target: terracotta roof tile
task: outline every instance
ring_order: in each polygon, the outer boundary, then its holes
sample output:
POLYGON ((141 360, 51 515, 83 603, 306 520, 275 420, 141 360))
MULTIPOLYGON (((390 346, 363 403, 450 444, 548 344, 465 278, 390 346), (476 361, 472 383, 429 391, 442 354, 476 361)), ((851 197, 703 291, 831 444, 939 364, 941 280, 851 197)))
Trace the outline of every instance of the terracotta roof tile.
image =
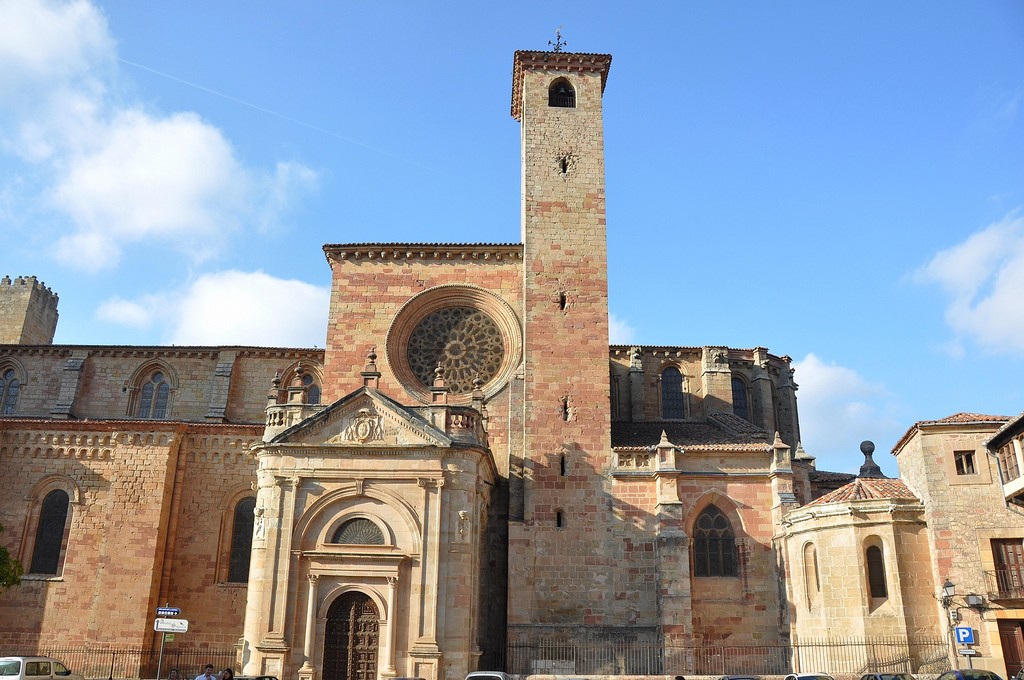
POLYGON ((993 436, 988 442, 987 445, 994 448, 1001 446, 1016 432, 1020 430, 1022 424, 1024 424, 1024 411, 1022 413, 1008 420, 993 436))
POLYGON ((856 475, 850 473, 823 471, 814 469, 809 472, 809 480, 812 482, 834 482, 839 481, 846 483, 856 479, 856 475))
POLYGON ((936 420, 927 420, 919 421, 910 427, 892 448, 891 453, 895 456, 910 439, 916 431, 923 427, 938 425, 969 424, 984 424, 988 425, 1005 423, 1010 420, 1010 416, 992 415, 965 412, 961 412, 936 420))
POLYGON ((708 415, 708 420, 729 432, 739 435, 746 435, 763 437, 767 438, 767 434, 763 429, 732 413, 724 412, 715 412, 708 415))
POLYGON ((1000 422, 1008 419, 1008 416, 990 415, 966 412, 961 412, 941 419, 928 421, 920 421, 919 424, 934 424, 957 423, 990 422, 1000 422))
POLYGON ((852 482, 807 503, 805 507, 822 505, 834 503, 860 500, 883 499, 916 499, 916 497, 901 480, 885 478, 857 478, 852 482))

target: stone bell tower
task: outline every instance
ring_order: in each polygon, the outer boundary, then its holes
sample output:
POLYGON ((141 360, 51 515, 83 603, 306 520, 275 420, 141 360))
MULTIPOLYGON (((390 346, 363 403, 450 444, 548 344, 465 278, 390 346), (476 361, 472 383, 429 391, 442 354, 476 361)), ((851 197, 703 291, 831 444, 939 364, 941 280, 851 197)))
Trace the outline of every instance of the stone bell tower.
POLYGON ((540 625, 572 631, 586 624, 603 625, 616 617, 615 586, 620 563, 607 544, 610 519, 610 429, 607 272, 602 97, 611 61, 611 55, 518 50, 514 59, 512 114, 522 124, 522 205, 524 341, 522 513, 512 504, 509 543, 509 639, 534 634, 540 625))

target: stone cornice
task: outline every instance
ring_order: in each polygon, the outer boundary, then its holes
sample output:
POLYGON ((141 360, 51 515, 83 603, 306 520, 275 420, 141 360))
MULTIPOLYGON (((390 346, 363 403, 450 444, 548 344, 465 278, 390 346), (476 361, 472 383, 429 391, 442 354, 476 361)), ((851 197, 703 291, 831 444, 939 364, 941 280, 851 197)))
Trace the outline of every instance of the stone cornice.
POLYGON ((79 432, 116 433, 127 432, 134 434, 173 432, 188 435, 208 433, 222 435, 226 433, 236 433, 242 436, 261 437, 265 427, 264 423, 214 423, 165 420, 129 419, 93 420, 89 419, 75 420, 58 420, 47 418, 6 417, 0 419, 0 434, 17 430, 30 431, 79 432))
POLYGON ((94 357, 138 358, 142 359, 163 357, 188 358, 202 358, 215 359, 220 353, 233 352, 239 356, 265 358, 305 358, 311 356, 322 357, 324 350, 317 348, 285 348, 221 346, 198 347, 162 346, 117 346, 89 345, 8 345, 0 345, 0 357, 8 355, 30 356, 28 355, 66 357, 77 351, 84 351, 94 357))
POLYGON ((487 261, 496 262, 521 261, 523 257, 523 244, 459 244, 437 243, 420 244, 412 243, 361 243, 359 244, 325 244, 323 249, 328 262, 388 260, 428 261, 432 262, 487 261))
MULTIPOLYGON (((639 348, 643 356, 674 358, 696 355, 699 359, 706 347, 684 346, 625 345, 619 344, 613 344, 609 346, 610 356, 629 358, 633 348, 639 348)), ((727 352, 729 361, 753 362, 756 351, 764 351, 768 361, 777 367, 789 367, 792 360, 788 355, 779 356, 772 354, 761 348, 732 348, 724 346, 720 348, 727 352)))

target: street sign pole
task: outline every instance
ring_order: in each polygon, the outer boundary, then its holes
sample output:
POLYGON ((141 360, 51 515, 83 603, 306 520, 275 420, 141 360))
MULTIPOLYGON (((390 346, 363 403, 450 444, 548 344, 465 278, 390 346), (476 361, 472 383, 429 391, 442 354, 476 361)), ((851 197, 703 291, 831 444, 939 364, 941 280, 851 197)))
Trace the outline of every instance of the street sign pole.
POLYGON ((162 676, 162 661, 164 653, 165 637, 165 633, 160 632, 161 642, 158 660, 158 665, 157 680, 161 680, 162 676))
MULTIPOLYGON (((161 680, 162 676, 162 661, 164 653, 164 649, 166 640, 166 633, 160 629, 159 623, 160 619, 158 619, 154 630, 159 630, 161 637, 161 642, 158 660, 158 665, 157 680, 161 680)), ((177 608, 166 605, 163 607, 157 607, 156 612, 158 617, 169 616, 178 616, 181 611, 177 608)), ((186 628, 187 630, 187 621, 186 628)))

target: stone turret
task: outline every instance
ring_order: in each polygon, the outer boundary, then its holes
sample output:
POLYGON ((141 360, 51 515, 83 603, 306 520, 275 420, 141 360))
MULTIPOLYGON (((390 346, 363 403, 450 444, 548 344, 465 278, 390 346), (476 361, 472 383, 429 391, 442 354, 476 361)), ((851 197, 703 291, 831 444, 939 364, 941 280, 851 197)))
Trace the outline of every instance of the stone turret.
POLYGON ((58 317, 57 306, 59 297, 33 276, 18 277, 13 280, 7 275, 0 279, 0 344, 43 345, 52 344, 58 317))

